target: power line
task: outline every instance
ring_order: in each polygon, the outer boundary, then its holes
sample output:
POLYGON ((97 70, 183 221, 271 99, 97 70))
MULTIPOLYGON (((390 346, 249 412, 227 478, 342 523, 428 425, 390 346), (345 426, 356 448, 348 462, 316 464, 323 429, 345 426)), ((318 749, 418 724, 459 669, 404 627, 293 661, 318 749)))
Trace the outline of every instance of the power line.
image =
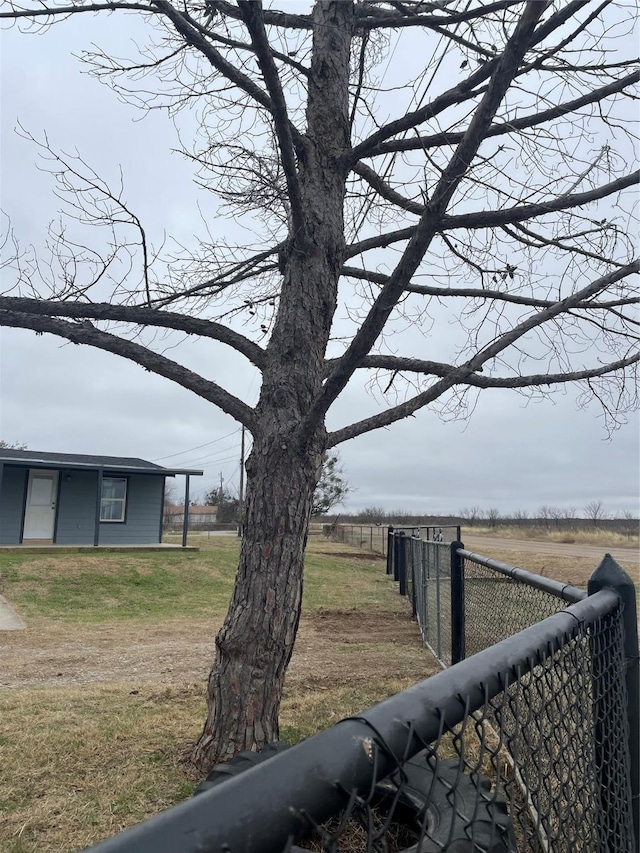
MULTIPOLYGON (((209 466, 214 464, 223 463, 231 460, 235 460, 238 456, 234 455, 232 456, 227 456, 223 458, 218 458, 202 457, 199 459, 189 460, 183 464, 188 465, 199 464, 209 466)), ((229 448, 226 450, 230 450, 233 448, 229 448)))
POLYGON ((237 429, 215 440, 192 448, 152 460, 154 463, 165 459, 174 458, 175 456, 182 455, 213 445, 233 435, 235 435, 241 430, 238 427, 237 429))
MULTIPOLYGON (((224 462, 228 457, 222 458, 225 454, 235 450, 237 446, 233 446, 229 447, 225 447, 223 450, 219 450, 217 454, 208 454, 205 456, 199 456, 194 459, 188 459, 182 464, 187 465, 212 465, 217 462, 224 462)), ((235 459, 235 456, 230 458, 235 459)))

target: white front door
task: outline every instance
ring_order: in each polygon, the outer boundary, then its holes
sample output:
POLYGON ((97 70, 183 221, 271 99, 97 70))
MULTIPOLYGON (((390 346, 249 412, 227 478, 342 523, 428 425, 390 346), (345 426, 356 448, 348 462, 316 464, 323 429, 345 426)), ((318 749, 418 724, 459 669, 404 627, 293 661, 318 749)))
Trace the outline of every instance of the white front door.
POLYGON ((23 535, 23 539, 52 540, 54 531, 58 477, 58 472, 38 469, 30 469, 29 474, 23 535))

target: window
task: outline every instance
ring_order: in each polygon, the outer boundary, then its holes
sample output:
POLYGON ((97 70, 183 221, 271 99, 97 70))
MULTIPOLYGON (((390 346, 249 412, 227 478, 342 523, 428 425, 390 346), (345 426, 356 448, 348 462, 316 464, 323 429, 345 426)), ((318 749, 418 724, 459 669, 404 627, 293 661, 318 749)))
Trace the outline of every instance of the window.
POLYGON ((127 485, 127 480, 124 478, 110 478, 104 477, 102 483, 102 488, 100 512, 100 522, 125 522, 125 512, 127 485))

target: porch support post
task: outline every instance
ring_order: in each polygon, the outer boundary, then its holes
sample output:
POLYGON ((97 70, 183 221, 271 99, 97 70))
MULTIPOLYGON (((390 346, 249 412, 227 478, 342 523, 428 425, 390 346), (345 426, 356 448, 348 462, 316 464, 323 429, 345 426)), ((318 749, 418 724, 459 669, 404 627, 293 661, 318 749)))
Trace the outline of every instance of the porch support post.
POLYGON ((94 540, 93 544, 96 548, 99 544, 100 523, 101 507, 101 501, 103 478, 103 469, 99 467, 97 474, 97 489, 94 528, 94 540))
POLYGON ((185 492, 184 503, 183 524, 182 547, 186 547, 187 543, 188 526, 189 508, 189 494, 190 474, 185 474, 185 492))

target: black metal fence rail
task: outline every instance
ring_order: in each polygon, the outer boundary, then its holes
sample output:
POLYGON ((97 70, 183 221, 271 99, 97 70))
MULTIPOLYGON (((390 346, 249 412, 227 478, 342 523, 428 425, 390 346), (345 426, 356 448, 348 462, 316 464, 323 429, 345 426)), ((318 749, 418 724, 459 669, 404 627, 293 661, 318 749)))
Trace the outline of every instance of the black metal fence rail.
POLYGON ((588 593, 570 585, 465 550, 461 542, 441 542, 422 539, 415 535, 409 536, 405 530, 390 528, 386 570, 398 581, 400 593, 409 597, 424 642, 443 666, 448 666, 501 640, 585 597, 588 593))
POLYGON ((465 635, 462 656, 469 656, 518 631, 587 596, 587 592, 572 586, 471 552, 461 547, 452 549, 454 572, 460 571, 462 579, 462 600, 456 603, 462 609, 460 630, 465 635))
POLYGON ((346 720, 270 760, 93 848, 94 853, 242 853, 309 849, 334 851, 349 843, 354 850, 409 849, 429 853, 446 849, 570 853, 577 850, 634 853, 629 775, 629 751, 624 736, 624 634, 619 596, 613 591, 603 590, 351 719, 346 720))

